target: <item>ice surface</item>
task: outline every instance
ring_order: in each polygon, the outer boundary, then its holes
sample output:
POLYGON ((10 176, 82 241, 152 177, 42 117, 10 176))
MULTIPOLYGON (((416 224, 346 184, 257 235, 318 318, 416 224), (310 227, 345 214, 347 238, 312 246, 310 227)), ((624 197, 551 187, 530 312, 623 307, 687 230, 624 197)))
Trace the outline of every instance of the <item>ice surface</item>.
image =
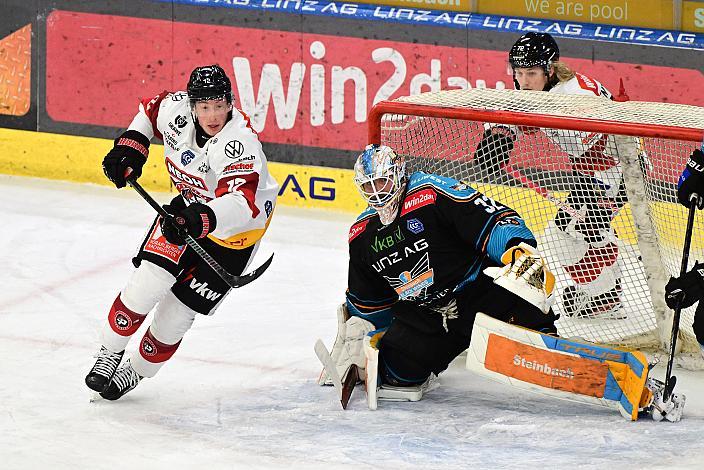
MULTIPOLYGON (((132 269, 130 259, 154 213, 133 191, 2 176, 0 182, 2 202, 0 240, 0 379, 0 469, 265 468, 386 468, 390 469, 543 468, 701 468, 704 457, 704 373, 678 370, 678 391, 689 397, 681 423, 628 422, 614 411, 522 393, 474 376, 455 363, 440 379, 440 386, 417 403, 381 403, 378 411, 367 411, 362 390, 355 390, 348 411, 341 410, 332 388, 320 387, 315 382, 320 369, 312 347, 319 336, 330 346, 335 332, 335 307, 343 298, 346 280, 346 235, 353 216, 279 207, 255 264, 275 251, 274 264, 258 281, 230 294, 214 317, 198 317, 173 359, 152 379, 147 380, 118 402, 95 401, 83 382, 98 347, 97 335, 110 305, 132 269)), ((127 349, 134 351, 136 337, 127 349)), ((156 195, 165 202, 169 195, 156 195)))

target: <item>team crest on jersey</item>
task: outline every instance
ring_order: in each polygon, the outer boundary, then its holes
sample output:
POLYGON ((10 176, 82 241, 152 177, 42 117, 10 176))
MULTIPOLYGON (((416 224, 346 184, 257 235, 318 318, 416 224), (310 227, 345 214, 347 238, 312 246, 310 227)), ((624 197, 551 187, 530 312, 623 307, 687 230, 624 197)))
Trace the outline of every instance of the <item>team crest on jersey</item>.
POLYGON ((401 300, 417 297, 430 287, 434 282, 434 270, 430 267, 429 258, 429 254, 426 252, 411 270, 400 273, 398 277, 394 277, 384 276, 388 283, 397 293, 401 300))
POLYGON ((187 150, 181 154, 181 162, 183 166, 185 166, 189 164, 196 157, 194 153, 190 150, 187 150))
POLYGON ((407 229, 411 232, 417 235, 418 234, 424 231, 424 226, 421 221, 415 218, 407 220, 407 229))
POLYGON ((225 153, 227 157, 234 159, 239 158, 244 152, 244 145, 240 141, 236 140, 232 140, 226 144, 225 149, 225 153))

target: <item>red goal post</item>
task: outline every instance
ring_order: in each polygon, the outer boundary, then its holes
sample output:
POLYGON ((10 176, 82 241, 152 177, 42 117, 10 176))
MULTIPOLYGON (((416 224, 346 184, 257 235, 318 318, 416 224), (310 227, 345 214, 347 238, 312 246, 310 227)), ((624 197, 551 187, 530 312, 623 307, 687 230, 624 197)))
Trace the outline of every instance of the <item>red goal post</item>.
MULTIPOLYGON (((368 141, 389 146, 406 157, 410 171, 427 171, 463 180, 482 192, 516 209, 534 232, 557 278, 558 300, 554 308, 561 316, 557 327, 562 336, 576 336, 599 343, 627 346, 653 352, 668 351, 673 314, 664 304, 664 284, 670 276, 679 273, 687 211, 676 202, 676 183, 688 156, 704 139, 704 108, 686 105, 629 101, 617 102, 598 97, 515 90, 471 89, 433 92, 376 103, 368 117, 368 141), (619 309, 612 317, 580 316, 569 310, 561 293, 577 283, 565 257, 569 257, 570 246, 553 226, 558 212, 565 211, 587 225, 586 206, 571 207, 576 194, 587 196, 583 182, 590 164, 610 160, 623 182, 621 200, 607 230, 613 233, 613 243, 617 248, 619 309), (499 148, 480 159, 474 157, 484 137, 496 129, 513 136, 512 148, 499 148)), ((693 306, 682 313, 679 349, 682 363, 687 356, 699 357, 699 348, 691 326, 694 312, 693 306)), ((689 266, 697 259, 704 261, 704 216, 697 212, 689 266)), ((607 194, 597 188, 595 194, 607 194)))

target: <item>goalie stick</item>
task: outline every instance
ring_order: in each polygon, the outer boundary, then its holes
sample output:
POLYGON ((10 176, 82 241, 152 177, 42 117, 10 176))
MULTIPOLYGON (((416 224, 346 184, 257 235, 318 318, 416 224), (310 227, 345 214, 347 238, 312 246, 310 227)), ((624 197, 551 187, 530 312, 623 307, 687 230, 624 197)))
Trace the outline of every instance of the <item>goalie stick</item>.
MULTIPOLYGON (((203 249, 193 237, 186 235, 185 240, 188 245, 232 288, 239 288, 255 280, 263 274, 269 266, 273 259, 273 254, 259 267, 247 274, 237 276, 226 271, 208 252, 203 249)), ((173 216, 167 212, 152 198, 134 178, 128 176, 125 181, 163 218, 170 218, 173 216)))
POLYGON ((331 380, 340 400, 343 409, 346 409, 350 398, 356 384, 359 380, 359 375, 357 366, 353 363, 345 375, 343 380, 339 375, 334 362, 330 354, 322 340, 318 339, 315 344, 314 350, 319 360, 327 372, 331 380))

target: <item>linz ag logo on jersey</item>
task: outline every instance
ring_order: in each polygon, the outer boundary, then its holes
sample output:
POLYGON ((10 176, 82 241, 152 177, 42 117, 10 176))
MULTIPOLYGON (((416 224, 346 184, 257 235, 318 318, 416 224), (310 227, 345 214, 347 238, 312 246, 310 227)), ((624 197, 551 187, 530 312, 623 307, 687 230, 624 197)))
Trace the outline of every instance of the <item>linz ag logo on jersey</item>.
POLYGON ((232 140, 226 144, 225 149, 225 153, 227 157, 234 159, 241 157, 244 152, 244 145, 240 141, 236 140, 232 140))
POLYGON ((183 166, 185 166, 189 164, 196 157, 194 153, 190 150, 185 150, 181 155, 181 162, 183 166))
POLYGON ((182 182, 187 184, 193 187, 201 189, 206 189, 205 182, 201 178, 187 174, 178 169, 167 157, 166 160, 167 170, 172 178, 178 182, 182 182))
POLYGON ((426 189, 419 192, 404 200, 403 207, 400 215, 402 216, 428 204, 434 204, 436 200, 437 196, 435 192, 431 189, 426 189))

